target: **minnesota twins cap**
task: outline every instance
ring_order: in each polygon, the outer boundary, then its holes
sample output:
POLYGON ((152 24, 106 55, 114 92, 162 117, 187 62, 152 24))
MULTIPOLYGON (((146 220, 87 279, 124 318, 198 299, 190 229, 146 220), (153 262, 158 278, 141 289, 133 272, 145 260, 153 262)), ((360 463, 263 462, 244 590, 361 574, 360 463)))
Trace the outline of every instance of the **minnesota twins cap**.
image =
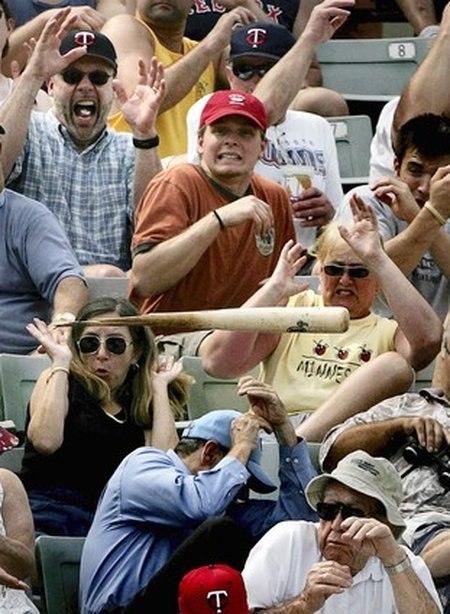
POLYGON ((116 52, 112 43, 104 34, 97 32, 86 30, 72 30, 62 39, 60 46, 60 53, 63 55, 75 48, 80 47, 86 47, 87 55, 104 60, 109 64, 117 71, 117 57, 116 52))
POLYGON ((230 59, 234 60, 241 57, 252 56, 277 60, 284 56, 287 51, 293 46, 296 40, 289 30, 285 27, 279 24, 264 22, 254 22, 234 30, 231 37, 230 50, 230 59))

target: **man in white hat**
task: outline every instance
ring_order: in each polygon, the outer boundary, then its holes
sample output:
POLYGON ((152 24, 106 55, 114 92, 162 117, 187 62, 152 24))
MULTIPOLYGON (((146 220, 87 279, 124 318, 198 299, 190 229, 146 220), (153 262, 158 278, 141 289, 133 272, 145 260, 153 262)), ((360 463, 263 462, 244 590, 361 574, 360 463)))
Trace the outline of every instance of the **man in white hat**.
POLYGON ((320 522, 291 521, 280 523, 268 532, 251 551, 243 572, 251 611, 275 614, 308 614, 313 612, 330 613, 381 614, 421 612, 433 614, 442 610, 430 573, 423 561, 397 542, 406 525, 398 510, 402 496, 401 481, 393 465, 384 458, 373 457, 360 449, 344 458, 330 474, 323 474, 311 480, 306 489, 306 497, 319 516, 320 522))

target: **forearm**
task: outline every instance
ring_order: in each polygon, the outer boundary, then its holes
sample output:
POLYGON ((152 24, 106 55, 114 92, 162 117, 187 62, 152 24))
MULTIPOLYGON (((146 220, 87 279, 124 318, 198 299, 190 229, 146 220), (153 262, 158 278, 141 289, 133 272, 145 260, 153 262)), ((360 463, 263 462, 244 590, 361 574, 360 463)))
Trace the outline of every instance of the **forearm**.
POLYGON ((434 9, 433 0, 396 0, 396 1, 406 18, 413 28, 416 35, 417 35, 426 27, 437 23, 436 16, 434 9))
MULTIPOLYGON (((69 386, 67 373, 62 369, 51 373, 51 369, 44 371, 40 377, 32 394, 30 402, 30 411, 31 417, 27 432, 28 438, 39 453, 46 455, 52 454, 62 445, 64 436, 64 425, 68 410, 68 392, 69 386)), ((54 361, 51 368, 58 367, 69 368, 69 362, 54 361)))
POLYGON ((396 236, 388 240, 385 244, 385 250, 388 255, 398 267, 404 275, 409 275, 418 265, 423 255, 439 238, 441 234, 441 226, 434 216, 426 209, 422 209, 411 222, 408 227, 396 236))
POLYGON ((380 281, 381 289, 399 327, 396 337, 396 350, 406 358, 414 368, 422 368, 432 360, 438 352, 442 331, 441 322, 432 308, 412 284, 408 280, 392 260, 385 255, 381 258, 377 259, 376 272, 380 281), (401 342, 402 335, 406 343, 401 342))
POLYGON ((405 436, 404 423, 404 418, 394 418, 394 419, 351 427, 340 434, 334 442, 327 455, 324 464, 324 468, 328 471, 335 467, 340 460, 350 453, 359 449, 363 450, 374 456, 388 456, 401 444, 402 440, 405 436))
POLYGON ((88 300, 89 295, 87 287, 83 279, 76 277, 65 277, 59 284, 56 290, 53 301, 53 316, 63 313, 71 313, 76 316, 80 309, 85 305, 88 300))
POLYGON ((219 223, 213 214, 209 213, 182 233, 157 245, 150 250, 135 257, 132 265, 131 282, 137 293, 141 296, 149 296, 161 293, 171 288, 190 272, 200 259, 206 250, 213 242, 220 231, 219 223))
POLYGON ((7 54, 2 60, 2 72, 11 77, 11 61, 17 61, 21 69, 24 67, 28 59, 28 53, 25 44, 32 38, 37 39, 49 19, 54 16, 56 9, 51 9, 41 13, 36 17, 27 22, 21 26, 13 30, 9 39, 8 50, 7 54))
POLYGON ((153 420, 151 436, 149 445, 153 447, 158 448, 165 451, 169 449, 175 448, 179 440, 176 429, 174 417, 170 406, 168 393, 167 384, 164 383, 153 386, 153 396, 152 400, 153 414, 153 420))
MULTIPOLYGON (((134 200, 135 206, 137 206, 143 195, 146 188, 155 175, 162 170, 161 161, 159 156, 159 152, 157 147, 150 149, 145 149, 135 148, 135 163, 134 186, 134 200)), ((150 135, 144 138, 151 138, 150 135)))
POLYGON ((33 564, 34 560, 32 551, 23 543, 18 540, 4 536, 0 536, 0 567, 10 574, 21 580, 30 577, 33 569, 33 564))
POLYGON ((283 58, 283 62, 279 62, 260 80, 253 93, 265 104, 269 119, 269 124, 277 123, 284 117, 291 102, 304 83, 314 55, 316 45, 312 38, 303 34, 283 58), (279 87, 282 82, 284 87, 279 87))
POLYGON ((439 268, 444 276, 450 279, 450 260, 449 256, 450 252, 450 237, 442 227, 430 248, 430 252, 436 264, 439 268))
POLYGON ((390 577, 391 584, 393 589, 395 603, 398 614, 411 614, 412 611, 416 614, 437 614, 439 610, 435 602, 413 569, 410 568, 400 573, 390 577))
POLYGON ((313 610, 307 608, 301 596, 292 600, 286 601, 277 606, 271 607, 267 609, 258 609, 252 610, 255 614, 261 612, 268 614, 313 614, 313 610))
POLYGON ((5 135, 2 136, 1 161, 4 174, 6 178, 10 174, 15 162, 22 150, 26 139, 31 114, 36 96, 42 84, 41 79, 36 79, 29 75, 25 71, 12 91, 0 108, 0 124, 5 130, 5 135))

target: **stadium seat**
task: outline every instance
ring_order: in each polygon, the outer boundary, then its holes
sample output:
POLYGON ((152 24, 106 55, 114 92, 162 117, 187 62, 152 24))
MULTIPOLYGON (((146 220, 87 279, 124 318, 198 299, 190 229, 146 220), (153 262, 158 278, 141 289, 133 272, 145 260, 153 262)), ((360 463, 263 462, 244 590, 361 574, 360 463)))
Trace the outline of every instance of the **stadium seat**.
POLYGON ((124 298, 128 298, 129 288, 129 279, 125 277, 87 277, 86 280, 89 291, 89 299, 92 300, 101 297, 124 298))
POLYGON ((370 146, 373 135, 371 121, 368 115, 354 115, 356 116, 331 117, 327 118, 332 127, 336 144, 341 179, 343 184, 349 183, 353 185, 364 184, 368 182, 369 169, 370 165, 370 146))
POLYGON ((430 43, 429 39, 411 38, 401 38, 389 39, 354 39, 332 40, 322 44, 318 50, 318 59, 320 63, 324 86, 338 91, 348 100, 387 100, 400 93, 426 54, 430 43))
POLYGON ((195 380, 191 388, 187 404, 187 413, 190 420, 197 418, 214 409, 235 409, 243 412, 248 409, 248 404, 245 398, 238 396, 236 391, 237 379, 220 379, 212 377, 205 372, 202 366, 201 359, 197 357, 184 356, 182 359, 183 368, 185 372, 192 376, 195 380))
POLYGON ((36 540, 36 560, 39 579, 42 590, 42 596, 46 614, 76 614, 78 610, 79 569, 82 550, 85 539, 81 537, 69 537, 39 536, 36 540))
POLYGON ((49 366, 50 362, 47 356, 27 356, 8 354, 0 354, 0 420, 13 420, 18 431, 23 431, 25 426, 26 412, 27 405, 36 380, 42 371, 49 366))

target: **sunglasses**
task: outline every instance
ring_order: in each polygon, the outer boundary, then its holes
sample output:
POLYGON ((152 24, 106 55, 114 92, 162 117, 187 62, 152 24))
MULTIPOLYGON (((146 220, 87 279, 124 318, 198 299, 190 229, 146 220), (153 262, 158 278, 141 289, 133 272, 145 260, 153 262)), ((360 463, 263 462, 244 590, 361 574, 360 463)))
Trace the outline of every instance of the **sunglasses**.
POLYGON ((249 80, 256 75, 261 78, 272 68, 273 64, 271 65, 258 66, 242 65, 232 65, 232 71, 235 76, 241 80, 245 81, 249 80))
POLYGON ((124 353, 127 347, 133 343, 132 341, 127 342, 123 337, 116 336, 112 336, 102 339, 94 335, 86 335, 80 338, 77 343, 80 353, 85 354, 91 354, 97 352, 101 345, 104 344, 108 352, 116 355, 120 355, 124 353))
POLYGON ((346 272, 349 277, 358 279, 367 277, 369 275, 369 271, 366 267, 362 266, 345 266, 334 264, 324 265, 324 271, 328 276, 337 277, 342 277, 346 272))
POLYGON ((319 502, 316 507, 317 513, 320 519, 327 521, 331 521, 335 519, 340 512, 342 519, 345 519, 353 516, 358 517, 365 517, 366 513, 362 509, 345 504, 340 502, 332 503, 319 502))
POLYGON ((100 70, 96 70, 88 73, 82 71, 76 68, 69 68, 61 73, 64 82, 70 85, 75 85, 80 83, 86 75, 90 81, 92 85, 99 86, 105 85, 112 76, 108 73, 104 71, 100 70))

